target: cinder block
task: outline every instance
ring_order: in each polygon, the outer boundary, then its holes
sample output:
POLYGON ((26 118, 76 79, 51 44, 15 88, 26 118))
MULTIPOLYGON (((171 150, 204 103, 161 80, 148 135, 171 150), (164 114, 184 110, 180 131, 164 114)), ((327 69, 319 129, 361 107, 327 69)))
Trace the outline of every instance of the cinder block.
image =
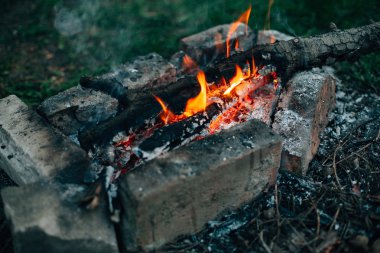
POLYGON ((84 150, 53 128, 40 116, 21 101, 18 97, 12 95, 0 100, 0 167, 11 177, 13 181, 20 185, 31 183, 37 181, 55 178, 60 181, 69 182, 82 182, 84 171, 89 165, 88 157, 84 150))
POLYGON ((38 108, 39 113, 43 115, 53 126, 57 128, 66 135, 77 135, 79 131, 95 125, 112 117, 115 116, 118 110, 118 100, 102 92, 83 88, 80 86, 75 86, 45 100, 38 108))
POLYGON ((40 182, 20 187, 9 187, 3 190, 1 194, 4 202, 4 210, 11 227, 13 244, 15 253, 64 253, 68 252, 77 253, 117 253, 118 251, 114 229, 106 214, 105 206, 102 205, 93 210, 86 210, 79 207, 76 201, 78 194, 82 194, 83 188, 77 185, 54 186, 47 183, 40 182))
POLYGON ((182 234, 190 234, 199 231, 205 223, 226 209, 235 208, 257 196, 268 185, 274 185, 280 161, 282 144, 281 138, 277 135, 265 124, 256 120, 251 120, 219 133, 191 143, 176 150, 172 151, 136 168, 121 179, 119 192, 123 209, 122 224, 122 237, 128 250, 153 250, 182 234))
POLYGON ((298 73, 286 84, 284 92, 280 95, 280 99, 272 126, 274 131, 282 136, 284 140, 283 150, 281 164, 281 168, 296 172, 305 174, 311 161, 319 148, 320 136, 328 122, 328 115, 335 106, 335 91, 336 83, 334 78, 325 69, 312 69, 314 70, 298 73))
MULTIPOLYGON (((181 39, 181 46, 182 50, 192 58, 200 65, 205 65, 214 60, 217 56, 226 56, 226 43, 228 31, 230 27, 230 24, 225 24, 223 25, 216 26, 209 29, 193 35, 181 39)), ((236 31, 232 34, 231 39, 231 52, 234 52, 234 48, 236 40, 238 40, 239 50, 247 50, 253 47, 255 42, 255 36, 252 30, 246 24, 240 23, 236 31)))

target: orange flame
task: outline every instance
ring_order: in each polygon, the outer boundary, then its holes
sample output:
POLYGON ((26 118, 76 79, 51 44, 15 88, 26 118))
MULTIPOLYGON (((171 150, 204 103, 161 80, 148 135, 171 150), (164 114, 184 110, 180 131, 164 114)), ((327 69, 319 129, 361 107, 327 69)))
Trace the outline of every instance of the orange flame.
POLYGON ((173 112, 169 110, 165 103, 158 96, 154 96, 162 108, 160 115, 161 120, 166 124, 173 123, 182 120, 195 114, 202 111, 205 111, 207 104, 207 83, 204 71, 199 71, 197 75, 197 79, 201 87, 199 94, 195 97, 188 100, 186 104, 185 110, 182 114, 178 115, 174 114, 173 112))
POLYGON ((162 108, 162 112, 160 113, 160 117, 162 121, 166 124, 167 124, 173 121, 176 117, 176 115, 170 111, 162 100, 157 96, 153 95, 158 102, 161 106, 162 108))
POLYGON ((186 53, 183 58, 183 68, 186 69, 194 69, 198 67, 194 60, 189 56, 186 53))
POLYGON ((195 97, 188 100, 185 108, 185 112, 183 114, 188 117, 193 115, 198 112, 203 111, 206 109, 207 103, 207 84, 205 74, 203 71, 199 71, 197 75, 197 80, 201 87, 200 93, 195 97))
MULTIPOLYGON (((228 58, 230 55, 230 43, 231 37, 233 34, 237 29, 241 22, 247 25, 248 25, 248 22, 251 11, 251 5, 236 21, 232 23, 227 34, 226 45, 226 57, 228 58)), ((248 28, 249 27, 246 27, 246 33, 248 28)))
POLYGON ((241 66, 235 65, 236 73, 234 77, 230 80, 230 87, 222 94, 225 95, 229 95, 232 90, 237 86, 244 80, 244 76, 242 71, 240 67, 241 66))

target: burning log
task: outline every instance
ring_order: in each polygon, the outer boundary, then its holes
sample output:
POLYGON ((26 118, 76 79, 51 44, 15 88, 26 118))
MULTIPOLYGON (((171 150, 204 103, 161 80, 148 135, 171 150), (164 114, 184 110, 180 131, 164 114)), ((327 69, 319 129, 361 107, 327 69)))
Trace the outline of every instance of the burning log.
POLYGON ((253 56, 257 65, 265 65, 272 64, 277 67, 278 73, 286 82, 295 72, 325 65, 331 65, 337 61, 354 60, 360 56, 380 49, 380 21, 373 24, 345 30, 335 30, 332 32, 316 36, 301 38, 297 38, 287 41, 279 41, 273 44, 259 45, 250 50, 235 54, 228 58, 222 59, 207 70, 208 76, 228 72, 233 72, 236 64, 243 64, 253 56))
POLYGON ((141 158, 145 160, 150 160, 160 154, 164 151, 168 151, 178 147, 200 136, 202 132, 208 128, 209 124, 215 116, 222 112, 222 105, 214 103, 207 107, 205 112, 201 112, 194 115, 185 119, 163 127, 155 131, 152 136, 144 140, 139 146, 134 149, 134 152, 141 158))
MULTIPOLYGON (((142 95, 137 99, 129 103, 129 106, 125 110, 115 117, 105 122, 91 128, 80 133, 78 137, 82 147, 89 149, 92 144, 100 144, 109 140, 117 133, 124 130, 133 132, 145 126, 150 122, 154 122, 161 110, 160 106, 151 94, 142 95)), ((178 80, 178 81, 162 88, 157 94, 158 96, 162 97, 171 102, 171 104, 177 105, 181 107, 186 103, 187 99, 195 95, 199 90, 198 85, 193 78, 186 77, 178 80), (175 97, 171 96, 176 93, 175 97)))

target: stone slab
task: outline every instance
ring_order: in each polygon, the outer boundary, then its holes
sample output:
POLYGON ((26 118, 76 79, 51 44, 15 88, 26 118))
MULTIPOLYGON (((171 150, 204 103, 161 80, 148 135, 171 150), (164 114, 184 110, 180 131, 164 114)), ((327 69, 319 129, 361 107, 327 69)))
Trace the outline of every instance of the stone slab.
POLYGON ((114 253, 118 252, 117 244, 113 226, 108 219, 103 205, 93 210, 86 210, 78 207, 76 200, 76 196, 83 191, 83 187, 76 185, 69 185, 57 187, 47 183, 40 182, 20 187, 8 187, 1 192, 4 203, 4 209, 6 216, 10 223, 12 233, 14 249, 15 253, 62 253, 66 252, 77 253, 114 253))
POLYGON ((296 74, 287 84, 284 91, 280 96, 279 102, 272 126, 274 131, 281 135, 284 139, 281 168, 295 172, 305 174, 311 161, 318 149, 320 141, 320 136, 327 124, 328 120, 328 115, 335 106, 335 90, 336 82, 331 74, 331 70, 325 69, 316 69, 296 74))
POLYGON ((251 200, 269 185, 274 184, 280 162, 281 150, 281 138, 277 135, 265 124, 256 120, 252 120, 216 134, 189 144, 159 157, 143 165, 136 168, 121 179, 119 192, 123 209, 122 224, 122 237, 128 250, 142 250, 147 251, 159 248, 160 246, 182 234, 189 234, 198 232, 206 222, 214 218, 221 212, 227 209, 236 208, 242 204, 251 200))
POLYGON ((86 153, 76 144, 53 128, 40 116, 21 101, 18 97, 12 95, 0 100, 0 167, 10 176, 13 181, 19 185, 26 184, 41 180, 46 180, 54 178, 67 182, 82 182, 84 170, 89 166, 89 161, 86 153))
POLYGON ((172 64, 156 53, 150 53, 146 55, 137 57, 134 59, 122 65, 117 67, 112 71, 101 76, 100 78, 107 79, 112 79, 123 85, 126 90, 126 94, 129 101, 133 101, 142 93, 149 94, 162 87, 176 80, 176 68, 172 64))
MULTIPOLYGON (((226 43, 228 31, 230 27, 230 24, 225 24, 216 26, 201 32, 181 39, 181 47, 183 51, 187 54, 200 65, 205 65, 212 61, 217 57, 226 55, 226 43)), ((244 24, 240 23, 235 33, 231 37, 231 51, 233 54, 235 45, 234 43, 237 39, 239 42, 239 50, 247 50, 253 47, 255 42, 255 36, 251 28, 244 24)))
POLYGON ((95 125, 112 117, 115 116, 118 110, 118 100, 104 93, 90 89, 86 89, 79 86, 75 86, 45 100, 38 108, 38 112, 46 118, 50 123, 61 131, 66 135, 77 135, 79 131, 95 125))

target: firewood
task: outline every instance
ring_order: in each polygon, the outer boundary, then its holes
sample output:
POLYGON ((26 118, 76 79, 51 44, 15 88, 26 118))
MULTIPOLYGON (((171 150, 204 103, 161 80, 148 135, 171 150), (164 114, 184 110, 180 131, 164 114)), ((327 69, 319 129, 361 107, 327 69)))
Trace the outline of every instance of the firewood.
POLYGON ((168 151, 183 145, 201 135, 202 131, 207 129, 212 119, 222 111, 222 106, 216 103, 213 103, 207 107, 205 112, 201 112, 196 114, 181 121, 170 124, 158 129, 154 132, 152 136, 144 140, 134 151, 138 156, 144 160, 149 160, 162 153, 162 151, 168 151))
POLYGON ((285 81, 292 77, 295 72, 325 65, 330 65, 338 61, 355 60, 360 56, 372 52, 380 50, 380 21, 366 26, 344 30, 333 29, 333 32, 315 36, 301 38, 297 38, 287 41, 279 41, 273 44, 260 45, 248 50, 231 56, 231 57, 222 59, 216 63, 206 71, 207 76, 224 74, 226 72, 233 72, 235 64, 243 64, 248 60, 254 58, 257 65, 264 65, 271 64, 277 67, 278 73, 285 81))
MULTIPOLYGON (((128 106, 125 110, 115 117, 98 125, 79 133, 78 138, 83 148, 88 149, 94 144, 101 144, 108 141, 117 133, 124 130, 128 132, 133 132, 146 126, 148 122, 154 122, 162 108, 154 98, 153 94, 144 94, 132 101, 128 101, 128 106)), ((183 108, 187 100, 191 97, 195 96, 199 91, 199 85, 194 77, 185 77, 180 79, 176 82, 168 85, 168 86, 157 91, 156 95, 164 99, 174 106, 173 111, 179 111, 179 108, 183 108)))

